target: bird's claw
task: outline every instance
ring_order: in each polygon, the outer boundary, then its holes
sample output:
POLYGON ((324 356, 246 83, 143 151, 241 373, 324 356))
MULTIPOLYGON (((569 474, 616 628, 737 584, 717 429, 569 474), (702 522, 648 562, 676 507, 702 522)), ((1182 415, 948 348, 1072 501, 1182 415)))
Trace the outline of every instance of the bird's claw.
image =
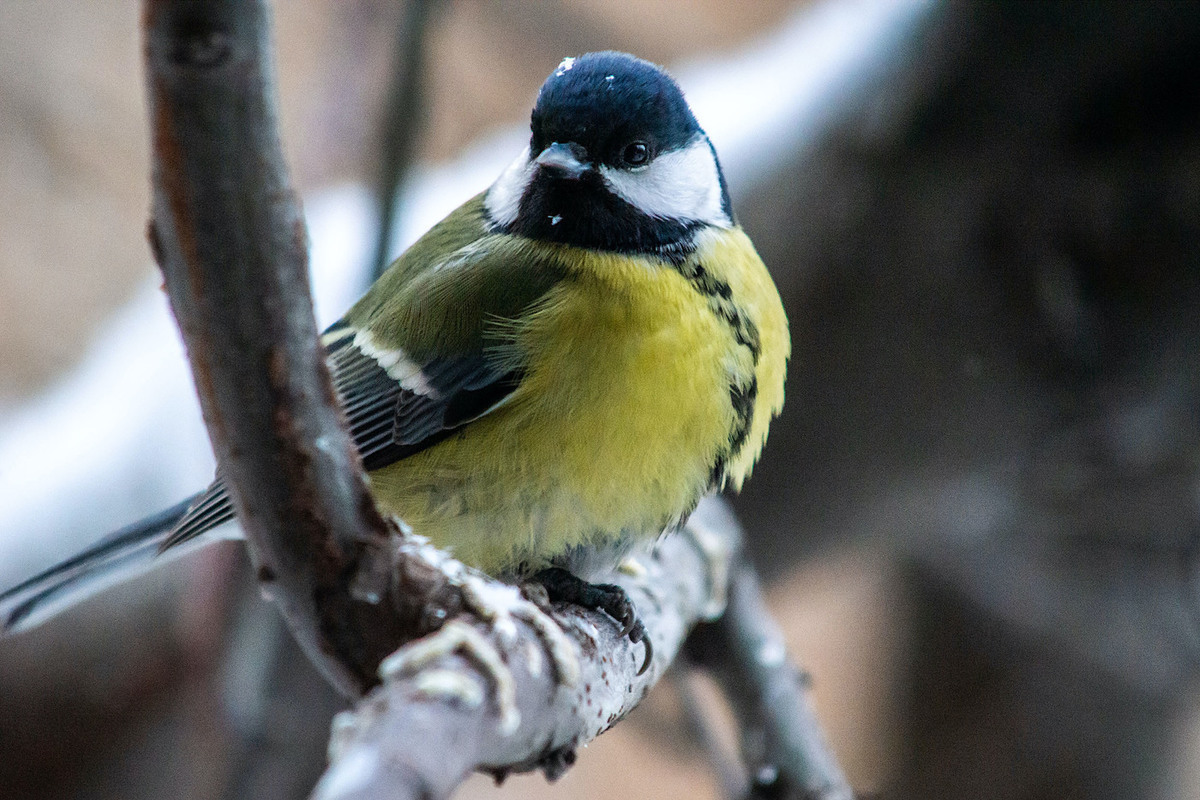
POLYGON ((621 626, 621 636, 629 638, 632 643, 643 643, 645 650, 645 657, 637 674, 641 675, 648 669, 653 657, 652 643, 633 605, 624 589, 614 584, 590 584, 563 568, 549 568, 534 575, 532 581, 543 588, 548 599, 565 601, 589 609, 603 611, 621 626))

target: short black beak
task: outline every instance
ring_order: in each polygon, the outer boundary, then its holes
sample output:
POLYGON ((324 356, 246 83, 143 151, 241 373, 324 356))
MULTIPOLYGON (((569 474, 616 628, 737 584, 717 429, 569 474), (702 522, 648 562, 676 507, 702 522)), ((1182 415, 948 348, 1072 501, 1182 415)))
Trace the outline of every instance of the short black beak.
POLYGON ((586 162, 586 151, 580 145, 573 143, 561 143, 555 142, 545 149, 536 159, 536 163, 543 169, 562 179, 578 180, 590 167, 586 162))

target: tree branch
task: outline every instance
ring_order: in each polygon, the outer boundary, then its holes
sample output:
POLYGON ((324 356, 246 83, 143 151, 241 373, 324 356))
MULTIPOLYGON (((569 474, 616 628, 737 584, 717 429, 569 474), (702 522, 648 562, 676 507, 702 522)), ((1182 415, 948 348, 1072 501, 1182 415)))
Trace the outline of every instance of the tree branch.
POLYGON ((807 696, 808 678, 789 661, 783 640, 765 605, 755 572, 747 562, 739 561, 732 573, 728 606, 721 618, 697 628, 688 641, 688 652, 714 672, 736 713, 741 731, 743 756, 751 776, 751 797, 795 797, 807 800, 851 800, 855 796, 827 742, 807 696))
MULTIPOLYGON (((632 557, 644 570, 603 576, 627 590, 654 642, 654 660, 644 674, 638 674, 644 651, 621 635, 617 624, 604 613, 556 603, 551 618, 566 632, 571 654, 578 664, 578 678, 565 686, 560 671, 542 657, 545 635, 525 622, 490 624, 472 619, 468 634, 455 634, 455 642, 472 641, 470 645, 440 648, 432 659, 417 659, 414 670, 391 670, 384 664, 384 683, 336 723, 331 751, 332 765, 313 794, 316 800, 366 800, 370 798, 446 798, 472 771, 485 770, 502 777, 509 772, 541 767, 552 779, 573 761, 574 749, 605 731, 635 707, 665 671, 692 627, 720 606, 729 565, 740 546, 740 530, 727 505, 717 498, 703 501, 683 531, 638 548, 632 557), (507 710, 502 699, 509 680, 513 707, 507 710), (515 710, 520 726, 510 724, 515 710)), ((411 652, 446 634, 442 632, 398 651, 399 661, 413 663, 411 652)))
POLYGON ((266 12, 262 2, 147 0, 144 17, 154 164, 152 242, 187 348, 197 389, 220 469, 236 505, 261 582, 268 587, 307 654, 340 690, 354 696, 374 683, 377 663, 400 642, 433 627, 421 620, 420 609, 446 586, 444 576, 413 563, 401 570, 403 597, 395 604, 369 584, 391 568, 387 528, 369 496, 356 453, 337 407, 311 311, 304 224, 283 162, 276 125, 266 12))
POLYGON ((725 800, 741 800, 746 796, 750 783, 743 764, 734 746, 723 741, 720 713, 708 703, 700 690, 702 669, 686 658, 679 658, 670 673, 671 683, 678 697, 683 725, 709 762, 720 788, 719 796, 725 800))
POLYGON ((392 233, 396 222, 397 192, 410 168, 417 149, 417 135, 422 117, 425 83, 425 59, 428 25, 441 0, 407 0, 397 30, 393 53, 394 61, 380 128, 374 190, 378 211, 378 226, 372 276, 377 279, 390 263, 393 244, 392 233))

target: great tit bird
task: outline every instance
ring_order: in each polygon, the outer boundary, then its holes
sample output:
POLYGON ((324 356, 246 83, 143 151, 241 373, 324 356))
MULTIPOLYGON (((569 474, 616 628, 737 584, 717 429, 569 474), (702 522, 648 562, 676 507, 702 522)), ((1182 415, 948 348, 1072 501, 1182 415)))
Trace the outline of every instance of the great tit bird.
MULTIPOLYGON (((787 322, 776 288, 748 237, 736 223, 716 152, 672 78, 652 63, 618 52, 600 52, 563 60, 542 85, 532 112, 530 142, 487 190, 455 210, 400 256, 360 300, 322 336, 335 383, 379 507, 471 566, 502 579, 537 577, 556 595, 604 607, 631 627, 627 607, 568 572, 579 552, 619 554, 623 546, 679 525, 707 492, 740 488, 765 444, 770 421, 781 410, 790 345, 787 322)), ((0 617, 9 628, 25 627, 158 555, 204 536, 235 517, 228 491, 219 476, 207 491, 115 533, 83 553, 1 594, 0 617)))

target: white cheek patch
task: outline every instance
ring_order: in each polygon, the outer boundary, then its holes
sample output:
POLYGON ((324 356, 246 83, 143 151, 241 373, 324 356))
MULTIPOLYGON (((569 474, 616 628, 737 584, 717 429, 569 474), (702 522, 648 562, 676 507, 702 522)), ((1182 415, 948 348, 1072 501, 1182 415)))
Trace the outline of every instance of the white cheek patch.
POLYGON ((535 166, 531 158, 530 148, 526 146, 519 156, 511 163, 487 191, 484 204, 487 215, 492 223, 501 226, 511 225, 517 218, 521 200, 533 177, 535 166))
POLYGON ((707 139, 701 135, 683 148, 662 153, 644 168, 631 171, 603 165, 600 169, 612 192, 651 217, 700 222, 721 227, 730 227, 732 223, 722 206, 722 193, 717 163, 707 139))
POLYGON ((359 330, 355 336, 353 344, 364 354, 376 361, 384 371, 404 389, 410 392, 432 398, 437 398, 440 394, 429 382, 421 367, 416 363, 400 348, 388 349, 378 346, 369 332, 365 330, 359 330))

